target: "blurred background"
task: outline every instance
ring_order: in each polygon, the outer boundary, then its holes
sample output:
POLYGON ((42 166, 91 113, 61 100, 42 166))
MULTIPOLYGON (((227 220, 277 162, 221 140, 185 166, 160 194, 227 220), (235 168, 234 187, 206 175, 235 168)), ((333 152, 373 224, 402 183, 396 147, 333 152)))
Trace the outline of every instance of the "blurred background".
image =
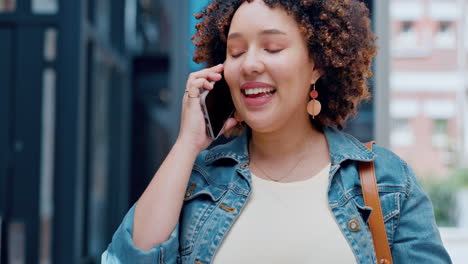
MULTIPOLYGON (((208 4, 210 0, 81 0, 69 1, 47 0, 0 0, 0 263, 80 264, 97 263, 125 213, 141 194, 177 137, 180 119, 180 107, 187 75, 204 67, 191 62, 194 46, 190 40, 196 22, 192 15, 208 4)), ((362 105, 358 116, 349 121, 346 130, 364 142, 373 139, 397 153, 411 165, 431 198, 444 242, 455 263, 466 263, 468 240, 468 0, 368 0, 374 30, 378 36, 379 54, 374 63, 374 77, 369 80, 373 95, 372 101, 362 105)))

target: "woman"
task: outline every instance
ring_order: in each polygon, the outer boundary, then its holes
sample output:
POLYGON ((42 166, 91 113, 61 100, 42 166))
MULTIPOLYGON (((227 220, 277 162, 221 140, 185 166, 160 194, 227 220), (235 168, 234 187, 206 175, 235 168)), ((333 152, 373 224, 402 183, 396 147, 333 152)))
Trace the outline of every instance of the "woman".
POLYGON ((376 52, 375 38, 370 29, 367 8, 356 0, 215 0, 196 18, 204 20, 197 25, 195 61, 208 63, 209 68, 190 74, 183 102, 181 128, 177 141, 136 205, 131 208, 102 258, 103 263, 355 263, 377 263, 370 232, 366 222, 372 209, 364 205, 357 167, 359 161, 374 161, 387 234, 394 263, 450 263, 450 259, 442 244, 434 219, 431 203, 406 163, 384 148, 377 146, 371 152, 354 138, 339 131, 348 117, 355 113, 359 102, 369 97, 365 78, 371 77, 370 64, 376 52), (223 131, 239 135, 230 142, 205 151, 211 142, 206 133, 199 98, 199 88, 212 89, 212 82, 222 79, 223 72, 236 108, 235 117, 228 120, 223 131))

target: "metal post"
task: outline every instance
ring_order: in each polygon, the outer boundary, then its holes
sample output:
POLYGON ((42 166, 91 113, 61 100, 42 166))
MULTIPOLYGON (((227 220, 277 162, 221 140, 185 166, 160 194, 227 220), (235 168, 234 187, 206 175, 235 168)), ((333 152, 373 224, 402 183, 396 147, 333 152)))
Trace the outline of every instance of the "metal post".
POLYGON ((390 92, 390 86, 389 82, 390 68, 390 16, 389 12, 390 8, 390 1, 374 0, 374 11, 373 22, 375 26, 375 32, 379 39, 378 41, 379 51, 375 61, 374 76, 374 121, 374 133, 376 141, 382 146, 386 147, 390 146, 389 134, 390 128, 390 116, 389 112, 390 92))
POLYGON ((85 122, 85 103, 84 74, 85 46, 83 38, 84 1, 61 1, 59 18, 60 28, 58 47, 57 103, 56 134, 61 136, 56 137, 55 158, 55 171, 54 194, 60 199, 55 199, 54 210, 53 263, 79 264, 82 250, 83 222, 83 190, 84 168, 85 122))

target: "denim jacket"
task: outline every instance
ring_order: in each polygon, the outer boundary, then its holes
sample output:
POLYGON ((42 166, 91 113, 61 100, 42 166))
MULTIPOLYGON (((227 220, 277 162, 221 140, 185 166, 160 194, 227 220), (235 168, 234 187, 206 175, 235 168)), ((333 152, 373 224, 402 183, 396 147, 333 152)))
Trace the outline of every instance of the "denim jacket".
MULTIPOLYGON (((422 189, 410 167, 394 153, 375 144, 372 152, 353 137, 332 127, 324 127, 323 131, 327 138, 331 159, 328 186, 328 198, 329 206, 339 227, 350 246, 358 263, 377 263, 371 234, 367 222, 373 209, 364 205, 357 166, 359 161, 374 161, 379 192, 386 230, 394 263, 452 263, 443 245, 435 221, 431 201, 422 189)), ((198 155, 189 180, 179 221, 166 241, 145 252, 135 247, 132 241, 133 220, 135 204, 129 211, 113 237, 112 241, 102 256, 102 263, 181 263, 206 264, 211 263, 222 241, 248 201, 253 187, 248 162, 248 132, 227 143, 202 152, 198 155)))

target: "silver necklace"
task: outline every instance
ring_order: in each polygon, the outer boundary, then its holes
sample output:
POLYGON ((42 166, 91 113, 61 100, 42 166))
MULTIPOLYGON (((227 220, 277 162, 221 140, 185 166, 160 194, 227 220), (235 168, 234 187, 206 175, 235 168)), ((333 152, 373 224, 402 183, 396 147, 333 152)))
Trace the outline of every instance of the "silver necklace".
POLYGON ((303 155, 299 160, 288 172, 285 176, 281 178, 276 180, 269 176, 269 174, 267 173, 261 168, 251 159, 250 162, 254 165, 268 178, 273 181, 278 182, 286 178, 291 175, 291 173, 305 157, 307 155, 303 155))

